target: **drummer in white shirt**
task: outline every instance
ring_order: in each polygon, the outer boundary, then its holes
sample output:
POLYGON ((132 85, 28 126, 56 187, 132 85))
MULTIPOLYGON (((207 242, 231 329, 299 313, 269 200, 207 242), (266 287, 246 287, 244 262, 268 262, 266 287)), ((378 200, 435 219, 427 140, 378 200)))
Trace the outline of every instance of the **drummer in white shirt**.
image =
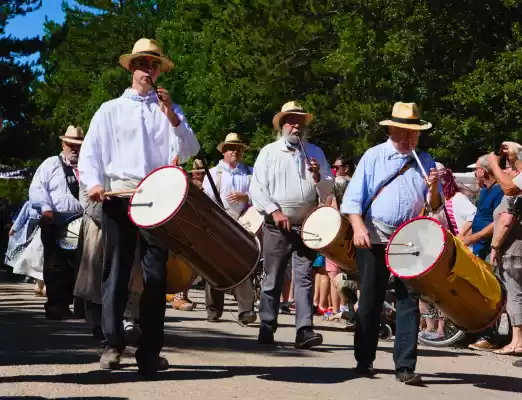
POLYGON ((140 39, 135 44, 132 53, 120 56, 120 64, 132 74, 132 87, 126 90, 121 97, 102 104, 92 119, 79 162, 80 175, 92 201, 103 201, 102 234, 105 253, 102 287, 102 326, 105 337, 105 349, 100 361, 100 367, 106 369, 119 369, 121 354, 125 346, 121 326, 128 295, 128 287, 139 235, 144 278, 144 288, 140 303, 140 324, 142 332, 135 355, 140 374, 148 375, 168 368, 168 361, 159 355, 163 345, 166 286, 165 281, 168 250, 156 242, 147 231, 140 229, 130 221, 128 214, 129 197, 119 196, 106 199, 105 192, 134 189, 145 176, 154 170, 170 163, 172 148, 179 163, 185 162, 199 151, 199 145, 179 106, 173 104, 169 94, 165 89, 159 87, 156 94, 152 86, 162 72, 168 72, 174 64, 164 56, 157 42, 150 39, 140 39))
MULTIPOLYGON (((253 169, 242 162, 244 152, 247 147, 241 140, 237 133, 229 133, 223 141, 216 147, 223 155, 223 159, 219 161, 218 165, 209 171, 216 186, 217 191, 227 213, 237 220, 250 205, 249 188, 253 169)), ((257 318, 254 308, 254 296, 252 282, 248 279, 243 283, 232 290, 238 303, 238 321, 244 325, 255 322, 257 318)), ((206 298, 207 320, 211 322, 217 322, 223 313, 224 303, 224 292, 213 289, 207 282, 206 287, 206 298)), ((216 201, 209 179, 206 175, 203 182, 203 189, 207 195, 216 201)))
POLYGON ((314 290, 312 274, 312 264, 317 254, 304 245, 299 231, 304 220, 318 204, 318 198, 324 202, 333 194, 333 178, 330 168, 322 150, 306 140, 307 127, 314 117, 294 102, 288 102, 282 107, 282 111, 274 116, 273 123, 274 129, 279 132, 280 138, 262 149, 255 163, 250 192, 254 206, 265 216, 265 223, 263 227, 263 247, 264 267, 266 275, 263 279, 260 302, 260 317, 261 321, 258 342, 262 344, 274 344, 274 334, 277 328, 277 320, 284 277, 289 260, 292 259, 293 269, 294 295, 296 302, 296 336, 295 347, 304 349, 322 344, 322 335, 313 332, 313 298, 314 290), (300 143, 299 136, 310 161, 309 165, 300 143))
POLYGON ((48 158, 38 168, 34 176, 29 189, 29 199, 34 209, 42 216, 39 223, 41 230, 41 238, 44 249, 43 276, 46 288, 47 300, 45 306, 46 318, 56 320, 71 318, 72 313, 69 307, 73 300, 73 292, 75 271, 68 254, 59 247, 57 243, 58 233, 63 229, 67 219, 83 212, 79 199, 79 188, 77 166, 80 149, 84 138, 82 128, 69 126, 65 134, 60 137, 62 144, 62 151, 60 155, 48 158))

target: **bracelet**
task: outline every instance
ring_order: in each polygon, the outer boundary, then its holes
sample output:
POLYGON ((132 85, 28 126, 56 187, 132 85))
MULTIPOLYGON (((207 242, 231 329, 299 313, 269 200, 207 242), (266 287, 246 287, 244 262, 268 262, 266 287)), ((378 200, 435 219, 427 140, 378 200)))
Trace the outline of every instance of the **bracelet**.
POLYGON ((490 248, 494 250, 499 251, 500 250, 498 246, 492 245, 490 245, 490 248))

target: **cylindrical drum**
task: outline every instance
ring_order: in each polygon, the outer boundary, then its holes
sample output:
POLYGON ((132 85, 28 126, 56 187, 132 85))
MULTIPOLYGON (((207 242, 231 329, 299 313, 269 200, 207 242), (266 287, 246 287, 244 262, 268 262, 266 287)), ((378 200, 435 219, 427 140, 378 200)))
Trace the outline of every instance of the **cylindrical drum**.
POLYGON ((436 220, 426 217, 417 217, 399 227, 391 237, 386 250, 386 263, 392 274, 400 278, 435 306, 456 326, 465 331, 481 331, 491 326, 502 314, 506 299, 505 290, 493 272, 489 264, 475 256, 460 240, 455 237, 436 220))
POLYGON ((192 284, 197 276, 193 268, 185 260, 171 252, 167 265, 167 294, 175 294, 189 290, 192 284))
POLYGON ((340 214, 338 210, 330 206, 319 206, 309 214, 303 223, 301 234, 302 239, 307 247, 316 251, 336 264, 343 270, 350 273, 354 273, 357 269, 355 261, 355 249, 351 248, 352 244, 353 231, 351 225, 346 216, 340 214))
POLYGON ((244 228, 203 192, 194 185, 180 167, 171 167, 158 168, 141 181, 129 204, 129 216, 138 227, 146 229, 166 247, 172 250, 191 266, 211 285, 218 290, 230 290, 250 277, 256 266, 260 257, 260 245, 258 239, 244 228))
POLYGON ((254 206, 250 206, 238 219, 239 223, 246 229, 258 237, 259 240, 262 241, 262 228, 264 221, 264 217, 254 206))

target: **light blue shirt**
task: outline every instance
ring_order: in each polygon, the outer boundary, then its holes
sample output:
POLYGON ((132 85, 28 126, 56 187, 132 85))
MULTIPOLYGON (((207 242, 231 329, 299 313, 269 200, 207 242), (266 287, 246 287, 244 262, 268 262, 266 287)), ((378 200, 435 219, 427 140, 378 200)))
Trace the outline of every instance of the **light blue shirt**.
MULTIPOLYGON (((349 188, 344 195, 340 211, 344 214, 362 214, 379 188, 403 167, 414 156, 410 153, 406 154, 400 154, 390 140, 384 143, 371 148, 363 155, 350 182, 349 188)), ((420 214, 424 206, 428 192, 428 188, 417 162, 413 160, 409 169, 398 177, 381 192, 369 209, 366 218, 366 225, 371 225, 372 220, 380 225, 384 225, 395 230, 399 225, 420 214)), ((425 171, 429 174, 430 168, 435 168, 435 163, 432 157, 426 153, 417 153, 425 171)), ((439 193, 442 193, 442 188, 439 182, 439 193)))

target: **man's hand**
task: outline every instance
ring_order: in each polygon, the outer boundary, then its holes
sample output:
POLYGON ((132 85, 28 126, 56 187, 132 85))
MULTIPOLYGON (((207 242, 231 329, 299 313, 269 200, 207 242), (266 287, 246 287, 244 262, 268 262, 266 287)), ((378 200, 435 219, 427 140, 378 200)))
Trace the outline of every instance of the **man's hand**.
POLYGON ((487 162, 488 160, 489 165, 499 165, 500 157, 496 155, 496 154, 492 152, 493 153, 489 153, 487 157, 487 162))
POLYGON ((173 126, 176 127, 180 124, 180 121, 176 114, 173 110, 173 103, 169 94, 167 90, 161 87, 158 87, 157 90, 158 97, 160 101, 160 108, 162 112, 166 115, 173 126))
POLYGON ((105 191, 102 185, 97 185, 95 186, 89 190, 88 195, 89 199, 94 202, 103 202, 105 199, 105 191))
POLYGON ((473 235, 469 235, 462 237, 462 240, 465 245, 468 246, 475 244, 479 240, 473 235))
POLYGON ((13 229, 10 229, 8 234, 9 236, 13 236, 15 232, 13 229))
POLYGON ((366 248, 370 249, 372 246, 368 230, 365 228, 358 228, 354 230, 354 245, 359 248, 366 248))
POLYGON ((490 254, 490 264, 495 267, 496 267, 499 265, 500 259, 500 255, 498 251, 492 248, 490 254))
POLYGON ((246 193, 236 192, 232 192, 227 195, 227 200, 229 203, 233 203, 242 201, 244 202, 248 202, 248 196, 246 193))
POLYGON ((179 162, 179 158, 177 154, 172 160, 171 163, 172 166, 178 166, 179 162))
POLYGON ((276 210, 271 214, 277 227, 282 230, 290 231, 291 229, 291 225, 289 220, 287 216, 283 214, 281 210, 276 210))
POLYGON ((314 182, 317 183, 321 180, 320 173, 320 166, 316 159, 315 158, 311 158, 309 163, 308 166, 308 170, 311 172, 314 182))
POLYGON ((433 190, 433 189, 438 190, 438 186, 439 174, 438 170, 435 168, 431 168, 433 169, 430 169, 427 182, 428 186, 433 190))
POLYGON ((504 142, 501 147, 501 151, 506 158, 508 162, 510 165, 514 165, 518 158, 513 149, 513 148, 508 144, 512 142, 504 142))
POLYGON ((368 230, 363 220, 361 215, 357 214, 352 214, 348 216, 353 229, 354 235, 353 234, 354 240, 354 245, 359 248, 371 248, 372 246, 368 230))

